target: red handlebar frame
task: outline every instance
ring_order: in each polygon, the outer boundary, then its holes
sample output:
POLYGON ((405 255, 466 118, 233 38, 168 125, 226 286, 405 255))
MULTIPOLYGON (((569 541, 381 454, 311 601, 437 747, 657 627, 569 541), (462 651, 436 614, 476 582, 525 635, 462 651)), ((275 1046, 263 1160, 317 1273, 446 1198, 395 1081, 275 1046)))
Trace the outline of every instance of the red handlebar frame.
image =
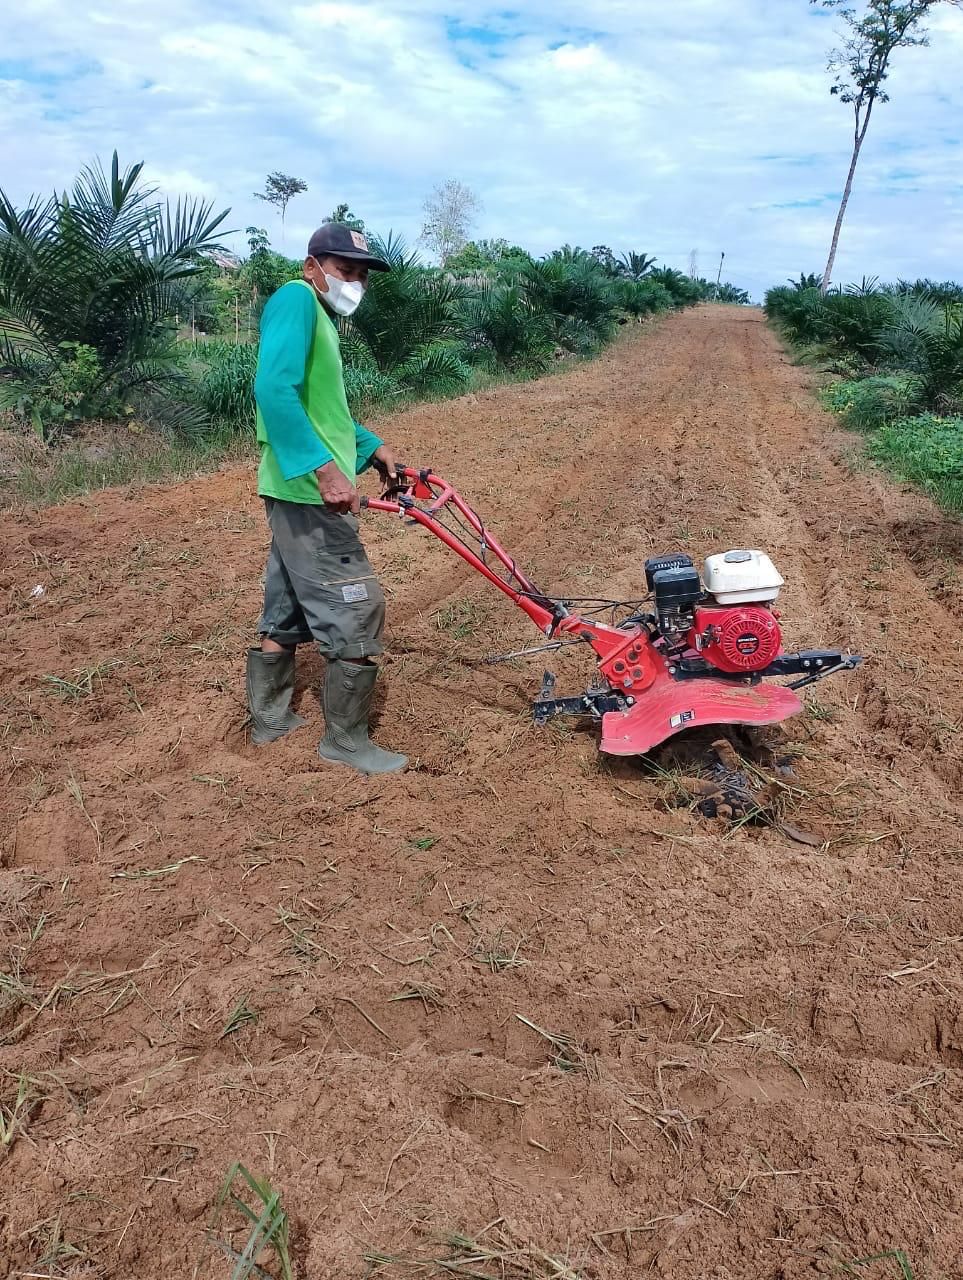
MULTIPOLYGON (((586 639, 598 655, 600 672, 612 687, 638 692, 652 683, 658 670, 648 639, 640 626, 620 628, 590 621, 570 614, 564 603, 543 594, 518 568, 514 560, 450 483, 426 469, 397 465, 398 480, 381 498, 362 498, 361 507, 400 516, 425 527, 517 605, 545 635, 568 634, 586 639), (502 579, 482 558, 442 524, 437 515, 447 507, 452 507, 478 536, 483 553, 491 552, 510 576, 502 579)), ((387 481, 387 472, 381 467, 377 469, 387 481)))
POLYGON ((557 612, 540 602, 545 599, 535 586, 517 567, 514 560, 487 529, 474 511, 448 482, 426 469, 420 470, 398 465, 397 475, 410 483, 394 498, 362 499, 362 505, 370 509, 399 515, 403 518, 412 520, 428 529, 520 607, 539 628, 550 635, 557 621, 557 612), (438 521, 437 514, 448 505, 454 508, 479 537, 482 546, 493 554, 518 585, 517 589, 491 569, 480 556, 469 548, 438 521), (428 501, 428 506, 417 506, 418 499, 428 501))

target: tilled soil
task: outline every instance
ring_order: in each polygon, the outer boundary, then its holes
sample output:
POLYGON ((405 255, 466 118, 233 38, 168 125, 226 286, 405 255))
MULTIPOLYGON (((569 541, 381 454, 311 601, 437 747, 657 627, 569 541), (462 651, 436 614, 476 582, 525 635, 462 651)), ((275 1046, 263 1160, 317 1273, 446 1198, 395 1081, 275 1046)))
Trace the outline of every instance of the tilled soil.
MULTIPOLYGON (((858 441, 837 431, 754 310, 703 307, 626 337, 598 361, 540 381, 410 411, 381 424, 402 455, 451 477, 546 589, 587 597, 638 598, 646 554, 764 546, 788 579, 781 602, 788 644, 851 647, 868 657, 859 672, 820 684, 784 735, 795 770, 780 783, 779 821, 725 826, 678 805, 673 772, 599 758, 591 731, 529 722, 542 663, 483 665, 482 658, 539 640, 525 618, 426 533, 370 513, 365 536, 389 598, 389 645, 377 737, 413 758, 406 775, 367 781, 317 760, 319 658, 301 656, 299 706, 312 725, 266 749, 246 741, 242 666, 257 614, 267 535, 249 467, 171 487, 107 492, 55 510, 2 518, 0 1098, 0 1275, 227 1277, 246 1234, 231 1209, 211 1229, 219 1189, 237 1159, 283 1195, 297 1277, 321 1278, 460 1274, 697 1280, 817 1276, 880 1253, 861 1277, 899 1276, 901 1249, 917 1280, 963 1276, 963 888, 960 526, 859 463, 858 441)), ((581 649, 551 656, 560 694, 584 689, 592 667, 581 649)))

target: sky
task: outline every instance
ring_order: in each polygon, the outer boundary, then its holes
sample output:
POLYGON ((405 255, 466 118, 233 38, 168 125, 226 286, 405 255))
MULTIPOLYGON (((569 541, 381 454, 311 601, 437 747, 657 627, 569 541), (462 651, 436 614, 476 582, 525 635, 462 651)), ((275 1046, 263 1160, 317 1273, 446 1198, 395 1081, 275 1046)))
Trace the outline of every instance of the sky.
MULTIPOLYGON (((264 226, 276 246, 297 257, 315 226, 343 200, 381 235, 392 230, 413 245, 422 229, 424 199, 436 184, 454 177, 482 200, 474 235, 502 236, 538 254, 565 243, 650 253, 678 268, 714 278, 724 251, 724 276, 760 297, 767 286, 823 267, 852 142, 852 110, 830 96, 826 57, 838 38, 839 18, 802 0, 517 0, 510 9, 486 0, 354 0, 343 3, 184 0, 12 0, 0 44, 0 186, 15 203, 69 185, 81 166, 118 149, 122 165, 144 160, 146 177, 167 195, 199 195, 230 211, 230 245, 243 249, 246 225, 264 226), (273 169, 301 177, 309 189, 290 203, 283 232, 274 209, 253 197, 273 169)), ((836 280, 963 277, 963 9, 943 2, 930 20, 931 47, 897 51, 889 83, 891 102, 878 108, 862 158, 837 260, 836 280)))

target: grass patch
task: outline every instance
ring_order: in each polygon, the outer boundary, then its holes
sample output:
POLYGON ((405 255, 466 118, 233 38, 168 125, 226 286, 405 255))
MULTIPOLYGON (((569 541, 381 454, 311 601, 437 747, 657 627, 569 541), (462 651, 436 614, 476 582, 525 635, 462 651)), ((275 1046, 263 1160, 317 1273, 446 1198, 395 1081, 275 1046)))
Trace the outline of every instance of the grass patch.
POLYGON ((27 1122, 41 1100, 35 1089, 35 1082, 24 1073, 20 1073, 16 1078, 16 1091, 11 1101, 0 1102, 0 1156, 8 1154, 19 1134, 24 1131, 27 1122))
POLYGON ((455 640, 461 640, 474 636, 486 626, 491 612, 489 608, 467 598, 450 604, 435 613, 434 622, 437 629, 446 632, 455 640))
POLYGON ((35 441, 4 433, 4 458, 0 478, 0 509, 49 506, 109 487, 189 479, 196 474, 217 469, 222 463, 252 458, 256 447, 252 432, 222 426, 195 437, 156 432, 135 435, 126 424, 103 432, 103 443, 76 439, 56 448, 44 448, 35 441))
POLYGON ((918 484, 944 509, 955 514, 963 513, 963 417, 940 417, 929 413, 911 418, 902 418, 882 426, 867 444, 868 455, 899 478, 918 484))
POLYGON ((41 682, 50 686, 55 693, 65 701, 77 701, 93 696, 96 681, 101 681, 108 671, 119 665, 119 661, 111 661, 90 667, 79 669, 71 673, 71 678, 47 674, 41 677, 41 682))
POLYGON ((919 411, 921 404, 921 387, 918 379, 909 374, 887 374, 858 379, 836 381, 823 390, 820 398, 826 407, 840 416, 845 426, 854 430, 873 431, 892 421, 905 418, 919 411))
POLYGON ((569 1261, 549 1253, 532 1243, 522 1243, 512 1237, 501 1218, 473 1236, 458 1232, 447 1233, 438 1242, 438 1249, 430 1256, 407 1255, 368 1249, 363 1255, 366 1278, 390 1271, 431 1275, 450 1275, 471 1277, 475 1280, 583 1280, 584 1273, 573 1266, 569 1261))
POLYGON ((860 1259, 841 1264, 841 1270, 847 1274, 856 1276, 862 1274, 857 1268, 864 1267, 878 1261, 892 1260, 896 1263, 902 1280, 914 1280, 914 1274, 907 1255, 902 1249, 888 1251, 860 1259))

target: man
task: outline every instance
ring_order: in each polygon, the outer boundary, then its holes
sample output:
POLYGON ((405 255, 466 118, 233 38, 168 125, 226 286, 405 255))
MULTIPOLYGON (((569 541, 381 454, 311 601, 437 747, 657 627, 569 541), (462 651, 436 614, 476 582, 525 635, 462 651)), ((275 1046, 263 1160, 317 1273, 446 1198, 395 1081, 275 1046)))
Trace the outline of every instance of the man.
POLYGON ((405 769, 406 757, 380 749, 369 739, 369 715, 378 668, 373 659, 383 652, 384 595, 365 554, 358 532, 356 475, 376 460, 391 478, 396 475, 393 452, 378 437, 353 421, 346 400, 336 318, 352 314, 364 296, 369 270, 388 271, 388 264, 370 252, 364 235, 348 226, 330 222, 312 234, 301 280, 289 282, 274 294, 264 309, 256 378, 257 436, 261 449, 257 491, 264 499, 273 539, 266 571, 264 608, 259 626, 261 645, 248 651, 247 689, 254 744, 269 743, 307 722, 292 711, 296 645, 314 640, 327 661, 323 698, 326 731, 318 749, 322 759, 351 766, 364 774, 387 773, 405 769))

